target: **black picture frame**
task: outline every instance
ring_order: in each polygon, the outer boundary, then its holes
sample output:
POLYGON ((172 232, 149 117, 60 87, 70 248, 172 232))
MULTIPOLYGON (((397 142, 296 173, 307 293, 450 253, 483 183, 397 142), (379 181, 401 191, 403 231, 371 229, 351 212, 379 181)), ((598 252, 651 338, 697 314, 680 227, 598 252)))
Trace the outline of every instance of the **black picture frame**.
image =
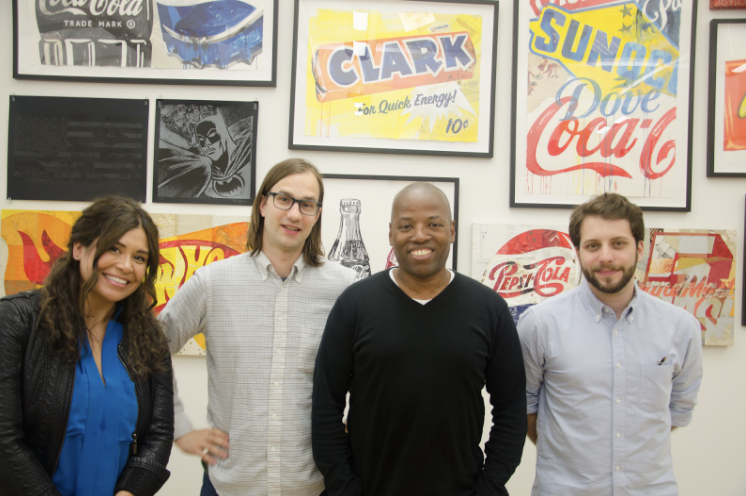
MULTIPOLYGON (((424 0, 408 1, 372 0, 354 8, 338 0, 295 0, 288 148, 295 150, 491 158, 493 154, 498 18, 499 2, 487 0, 424 0), (471 61, 467 69, 444 69, 441 64, 436 75, 414 72, 405 78, 399 69, 392 71, 390 80, 364 81, 358 76, 358 89, 332 91, 324 81, 324 64, 317 59, 339 51, 333 46, 344 45, 348 53, 353 53, 351 47, 374 47, 366 58, 376 64, 383 50, 375 48, 384 42, 406 47, 404 32, 416 33, 418 38, 437 38, 446 34, 458 37, 465 33, 463 46, 475 46, 464 22, 451 27, 450 21, 440 21, 443 15, 455 21, 461 16, 479 16, 484 22, 480 25, 478 47, 468 57, 471 61), (367 20, 394 13, 403 16, 431 16, 439 22, 413 21, 414 29, 398 31, 389 23, 367 27, 367 20), (344 22, 310 23, 317 8, 326 15, 350 15, 344 22), (309 35, 310 25, 323 32, 323 38, 336 41, 311 46, 316 37, 309 35), (350 33, 357 14, 365 14, 366 29, 350 33), (322 30, 331 25, 344 26, 331 33, 322 30), (461 80, 467 91, 476 109, 462 91, 461 80), (324 103, 318 100, 320 93, 326 94, 324 103), (437 99, 445 101, 442 112, 437 99), (420 29, 433 29, 423 34, 415 30, 420 29), (451 33, 437 29, 454 29, 451 33)), ((443 52, 442 43, 433 41, 432 62, 440 64, 443 52)), ((360 57, 350 59, 359 65, 360 57)))
MULTIPOLYGON (((323 174, 324 182, 324 198, 322 232, 322 241, 328 258, 332 261, 336 261, 333 256, 335 240, 340 236, 341 216, 340 209, 342 200, 359 199, 361 211, 360 215, 361 233, 370 258, 370 272, 374 273, 384 270, 389 263, 392 251, 389 242, 388 237, 391 208, 394 197, 399 191, 411 183, 421 181, 428 182, 440 188, 446 195, 450 204, 457 231, 459 227, 459 177, 449 177, 328 174, 323 174)), ((448 267, 457 270, 459 236, 457 235, 451 249, 448 267)))
POLYGON ((153 169, 153 202, 234 205, 250 206, 254 202, 256 186, 256 161, 259 102, 157 99, 156 112, 153 169))
POLYGON ((724 140, 725 127, 726 97, 725 79, 727 70, 725 66, 727 57, 737 56, 746 59, 746 46, 738 42, 746 40, 746 18, 739 19, 714 19, 710 21, 708 93, 707 148, 707 177, 746 177, 746 149, 733 152, 734 158, 728 157, 727 164, 722 147, 724 140), (719 27, 728 28, 732 25, 740 27, 737 32, 729 29, 727 33, 719 27), (737 34, 741 36, 737 41, 730 38, 737 34), (725 37, 721 43, 717 43, 721 37, 725 37), (716 143, 722 144, 719 148, 716 143))
MULTIPOLYGON (((147 0, 141 3, 140 12, 98 13, 91 2, 79 2, 82 6, 49 5, 48 0, 11 0, 13 11, 13 78, 24 80, 37 80, 151 84, 276 87, 278 11, 279 0, 243 0, 246 6, 232 21, 230 26, 216 26, 203 20, 227 16, 216 3, 182 7, 176 12, 177 2, 147 0), (164 14, 165 23, 161 21, 161 10, 164 14), (194 7, 187 13, 183 10, 187 7, 194 7)), ((134 9, 135 3, 118 2, 121 8, 134 9)))
POLYGON ((149 100, 48 97, 15 95, 10 97, 8 139, 7 196, 9 200, 86 201, 109 194, 123 194, 141 202, 146 201, 147 152, 149 100))
MULTIPOLYGON (((581 3, 514 2, 513 14, 513 96, 511 112, 510 208, 572 208, 603 192, 619 192, 647 211, 691 212, 692 143, 697 0, 677 6, 669 3, 667 16, 639 12, 647 5, 608 4, 588 6, 581 3), (655 72, 656 77, 663 78, 669 100, 658 114, 643 112, 640 102, 648 88, 639 96, 635 93, 661 64, 647 64, 654 49, 646 50, 645 58, 625 67, 619 63, 627 43, 637 38, 621 41, 621 32, 634 33, 644 29, 651 36, 656 29, 656 40, 663 40, 679 54, 675 71, 670 63, 664 67, 666 73, 655 72), (529 23, 540 24, 547 9, 565 17, 560 34, 560 23, 552 21, 551 35, 529 23), (560 132, 564 120, 574 120, 578 126, 569 134, 560 132), (628 95, 620 95, 621 91, 633 92, 627 112, 617 112, 628 95), (624 146, 620 146, 621 137, 634 123, 636 127, 624 146), (583 32, 576 29, 575 11, 583 13, 583 32), (565 64, 565 51, 581 60, 565 64), (605 98, 612 109, 603 114, 599 110, 605 98), (598 10, 598 22, 591 26, 592 10, 598 10), (574 80, 578 86, 568 88, 563 84, 574 80), (659 28, 664 19, 677 19, 659 28), (625 77, 614 71, 629 69, 625 77), (615 56, 608 59, 607 47, 615 56), (554 142, 553 133, 563 136, 554 142), (580 72, 588 67, 597 72, 580 72), (597 138, 596 132, 604 133, 604 138, 597 138), (634 152, 623 150, 632 145, 634 152), (602 78, 603 86, 593 78, 602 78), (679 45, 672 41, 674 32, 679 45), (586 40, 578 43, 576 35, 586 40), (575 91, 585 82, 585 89, 575 91), (607 36, 598 38, 600 30, 607 36)), ((636 59, 642 50, 634 49, 636 59)), ((654 50, 663 51, 660 44, 654 50)))

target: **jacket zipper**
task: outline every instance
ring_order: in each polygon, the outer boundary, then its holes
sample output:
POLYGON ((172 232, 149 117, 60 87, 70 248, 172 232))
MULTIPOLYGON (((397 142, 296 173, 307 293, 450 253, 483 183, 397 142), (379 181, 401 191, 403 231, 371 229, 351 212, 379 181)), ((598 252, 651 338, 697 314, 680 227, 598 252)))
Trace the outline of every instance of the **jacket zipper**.
POLYGON ((52 470, 52 474, 55 473, 58 466, 61 455, 61 451, 63 447, 66 435, 67 425, 69 421, 69 416, 71 408, 72 398, 75 380, 75 369, 73 365, 72 380, 68 382, 68 390, 67 401, 65 409, 65 419, 63 432, 57 447, 57 453, 54 464, 52 470))
POLYGON ((135 429, 131 436, 133 440, 130 447, 130 452, 132 456, 137 455, 137 433, 139 429, 140 417, 141 393, 140 386, 138 382, 134 380, 127 365, 123 359, 121 350, 123 345, 120 343, 117 348, 117 356, 127 372, 130 379, 134 384, 135 388, 137 403, 137 413, 135 429))

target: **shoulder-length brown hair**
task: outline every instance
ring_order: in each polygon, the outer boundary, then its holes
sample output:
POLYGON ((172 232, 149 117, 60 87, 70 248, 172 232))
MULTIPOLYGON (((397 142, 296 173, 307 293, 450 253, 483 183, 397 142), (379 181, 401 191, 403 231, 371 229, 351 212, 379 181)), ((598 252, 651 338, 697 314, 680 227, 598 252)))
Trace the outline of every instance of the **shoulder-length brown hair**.
POLYGON ((55 354, 61 354, 66 362, 75 363, 80 357, 80 347, 87 332, 84 321, 85 313, 85 302, 98 281, 98 261, 103 254, 115 246, 124 234, 133 229, 141 227, 145 232, 149 251, 145 278, 135 292, 120 302, 122 310, 119 318, 124 328, 123 340, 128 348, 128 369, 138 381, 161 370, 161 363, 168 352, 168 347, 152 310, 156 303, 155 283, 159 264, 159 243, 157 227, 146 211, 135 201, 126 197, 113 195, 95 200, 82 214, 72 227, 67 253, 55 263, 41 291, 40 325, 44 328, 50 348, 55 354), (80 264, 72 255, 76 242, 85 247, 95 246, 92 272, 88 280, 82 280, 80 264))
MULTIPOLYGON (((319 187, 319 202, 323 204, 324 192, 323 179, 316 167, 306 160, 298 158, 292 158, 276 164, 266 175, 256 196, 253 204, 247 244, 248 249, 252 251, 251 256, 256 256, 262 249, 264 218, 260 213, 260 203, 266 199, 268 194, 275 185, 284 178, 293 174, 304 173, 312 173, 317 180, 319 187)), ((324 249, 321 240, 321 214, 304 244, 303 251, 304 260, 306 264, 315 267, 323 265, 324 249)))

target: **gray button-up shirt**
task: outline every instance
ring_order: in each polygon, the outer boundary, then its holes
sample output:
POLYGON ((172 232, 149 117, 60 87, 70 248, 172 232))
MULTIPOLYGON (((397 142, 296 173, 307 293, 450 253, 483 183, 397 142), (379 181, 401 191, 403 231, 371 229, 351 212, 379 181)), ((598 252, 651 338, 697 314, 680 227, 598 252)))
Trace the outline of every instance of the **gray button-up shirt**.
POLYGON ((527 376, 527 412, 537 414, 537 470, 532 495, 615 496, 674 496, 678 494, 670 451, 670 430, 672 426, 684 426, 690 423, 702 377, 701 327, 698 321, 682 309, 656 299, 635 287, 635 297, 619 318, 595 296, 585 279, 578 288, 532 307, 522 315, 518 325, 527 376))
MULTIPOLYGON (((159 316, 172 353, 178 351, 193 335, 203 332, 206 340, 208 379, 208 423, 228 433, 230 441, 229 458, 210 468, 210 479, 218 493, 225 496, 251 495, 318 496, 323 490, 323 480, 314 463, 311 447, 311 406, 312 378, 318 346, 328 315, 338 295, 355 280, 355 271, 329 262, 318 268, 307 266, 301 257, 295 264, 289 277, 283 282, 263 252, 253 258, 247 253, 208 265, 198 270, 176 293, 159 316)), ((193 429, 177 396, 176 401, 176 438, 193 429)))

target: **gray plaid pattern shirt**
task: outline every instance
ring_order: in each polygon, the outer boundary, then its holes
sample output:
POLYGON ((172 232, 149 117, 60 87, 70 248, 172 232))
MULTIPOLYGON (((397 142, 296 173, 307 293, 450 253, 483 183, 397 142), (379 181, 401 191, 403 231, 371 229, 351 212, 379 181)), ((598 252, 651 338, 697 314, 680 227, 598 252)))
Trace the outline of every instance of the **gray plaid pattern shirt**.
MULTIPOLYGON (((192 336, 202 332, 206 338, 208 379, 208 423, 228 433, 230 440, 229 458, 208 470, 211 481, 220 496, 249 495, 318 496, 323 490, 323 478, 314 463, 311 446, 311 408, 312 378, 317 350, 328 315, 338 295, 355 280, 355 271, 329 261, 319 268, 307 266, 301 257, 296 261, 289 277, 283 282, 263 252, 253 258, 247 253, 201 267, 176 293, 159 316, 172 353, 178 352, 192 336)), ((192 425, 184 413, 181 402, 176 394, 176 438, 192 430, 192 425)))

